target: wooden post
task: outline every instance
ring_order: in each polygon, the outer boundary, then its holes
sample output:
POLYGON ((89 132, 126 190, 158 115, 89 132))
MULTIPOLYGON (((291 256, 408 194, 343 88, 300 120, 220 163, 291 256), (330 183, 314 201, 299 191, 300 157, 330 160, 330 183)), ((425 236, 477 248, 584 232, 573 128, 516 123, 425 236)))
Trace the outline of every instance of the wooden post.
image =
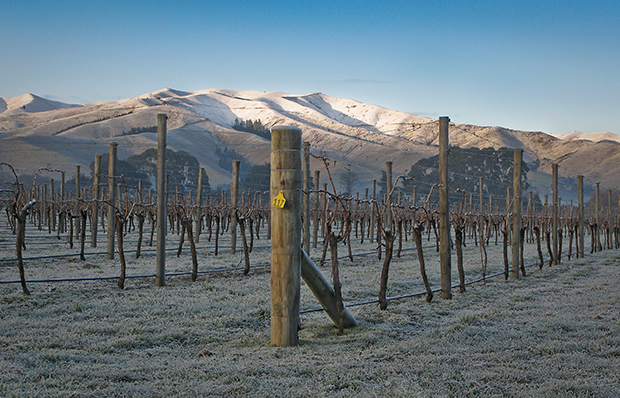
POLYGON ((386 165, 386 196, 388 199, 388 203, 386 203, 387 212, 387 229, 391 229, 393 220, 392 221, 392 216, 391 205, 394 201, 392 197, 388 196, 391 192, 393 187, 392 174, 392 170, 393 162, 387 160, 386 165))
MULTIPOLYGON (((324 218, 326 218, 327 204, 327 197, 328 185, 327 183, 323 183, 323 193, 321 196, 321 210, 324 218)), ((321 225, 321 235, 324 239, 326 235, 326 224, 324 219, 321 225)))
POLYGON ((535 204, 533 200, 533 192, 529 190, 529 195, 527 211, 528 227, 528 234, 530 242, 531 242, 533 230, 533 215, 536 213, 535 204))
MULTIPOLYGON (((44 184, 41 188, 40 197, 44 198, 48 198, 47 184, 44 184)), ((48 230, 52 229, 51 228, 51 220, 49 219, 49 215, 46 215, 46 222, 45 222, 48 226, 48 230)), ((47 211, 43 212, 46 213, 47 213, 47 211)))
POLYGON ((156 286, 165 286, 165 251, 167 227, 167 213, 166 209, 167 205, 166 159, 167 135, 167 114, 158 114, 158 138, 157 161, 157 186, 156 225, 157 229, 156 248, 156 286))
POLYGON ((236 254, 236 243, 237 221, 234 215, 237 210, 239 193, 238 191, 239 183, 239 174, 240 160, 232 160, 232 177, 230 199, 231 197, 231 206, 233 213, 233 217, 231 217, 230 225, 231 241, 231 254, 236 254))
POLYGON ((559 211, 558 206, 558 164, 552 164, 552 234, 553 264, 558 266, 559 262, 558 255, 559 251, 558 232, 558 215, 559 211))
POLYGON ((197 191, 197 196, 196 223, 196 227, 195 242, 198 243, 199 241, 199 236, 201 232, 202 225, 201 221, 202 211, 201 207, 202 205, 202 198, 203 184, 205 169, 200 167, 199 171, 197 191))
POLYGON ((513 210, 513 217, 512 234, 513 238, 512 243, 512 261, 511 276, 514 280, 519 278, 520 260, 521 220, 521 210, 522 178, 521 174, 522 170, 522 163, 523 149, 515 148, 514 151, 513 178, 513 191, 514 195, 513 210))
POLYGON ((271 134, 272 141, 271 164, 270 196, 272 232, 271 248, 271 344, 277 346, 296 346, 298 342, 299 314, 301 267, 301 240, 302 236, 301 211, 302 166, 301 147, 301 131, 298 127, 284 126, 279 126, 272 129, 271 134))
MULTIPOLYGON (((65 191, 65 171, 61 171, 60 191, 59 193, 60 201, 64 201, 65 191)), ((58 231, 59 233, 63 233, 65 232, 64 219, 63 222, 59 222, 58 227, 58 231)))
MULTIPOLYGON (((313 228, 313 240, 312 247, 315 248, 317 247, 318 235, 319 208, 320 196, 317 191, 314 195, 314 205, 313 228)), ((315 191, 319 189, 320 170, 315 170, 314 175, 314 183, 315 191)))
MULTIPOLYGON (((375 242, 375 237, 374 235, 376 223, 376 216, 374 211, 372 211, 374 205, 370 205, 371 211, 371 216, 370 237, 370 243, 375 242)), ((373 178, 372 182, 371 201, 375 202, 376 198, 376 186, 377 180, 373 178)))
POLYGON ((439 203, 440 250, 441 288, 441 297, 444 299, 451 299, 451 263, 450 240, 450 224, 448 178, 449 125, 449 117, 440 117, 439 122, 440 129, 439 136, 439 192, 440 196, 439 203))
POLYGON ((607 241, 606 239, 607 250, 612 249, 612 224, 613 226, 612 217, 612 204, 611 202, 612 198, 611 189, 608 189, 608 199, 607 220, 607 224, 606 222, 607 228, 607 241))
MULTIPOLYGON (((305 252, 302 252, 301 273, 303 279, 311 290, 328 315, 332 320, 336 326, 339 326, 339 321, 340 317, 337 304, 335 292, 333 288, 325 278, 320 270, 305 252)), ((348 310, 345 306, 343 309, 343 328, 349 328, 358 326, 358 322, 348 310)))
POLYGON ((96 201, 100 199, 100 186, 101 164, 101 155, 95 155, 93 175, 93 197, 92 212, 91 235, 91 247, 96 249, 97 245, 98 218, 99 203, 96 201))
POLYGON ((52 217, 49 221, 51 225, 51 229, 54 230, 56 229, 56 215, 55 200, 54 196, 55 194, 54 179, 50 179, 50 192, 49 196, 50 204, 50 213, 49 217, 52 217))
POLYGON ((61 171, 61 175, 60 190, 59 195, 60 193, 60 200, 62 201, 64 200, 65 192, 65 171, 61 171))
POLYGON ((109 151, 108 178, 108 198, 107 229, 107 259, 109 260, 114 259, 114 242, 116 230, 115 225, 115 210, 113 206, 115 202, 116 192, 115 194, 116 186, 115 180, 117 156, 117 143, 111 141, 109 151))
MULTIPOLYGON (((75 186, 75 199, 76 203, 75 206, 75 216, 78 216, 80 213, 80 203, 81 194, 80 189, 81 191, 80 182, 80 169, 81 169, 80 165, 76 165, 75 186)), ((74 218, 75 226, 75 239, 78 240, 80 239, 80 233, 81 223, 78 217, 74 218)))
POLYGON ((303 222, 303 247, 308 256, 310 253, 310 193, 309 195, 310 187, 310 142, 303 142, 303 215, 304 213, 303 222))
POLYGON ((600 220, 599 216, 600 202, 600 182, 596 182, 595 211, 595 236, 593 237, 595 250, 593 251, 601 251, 600 240, 600 220))

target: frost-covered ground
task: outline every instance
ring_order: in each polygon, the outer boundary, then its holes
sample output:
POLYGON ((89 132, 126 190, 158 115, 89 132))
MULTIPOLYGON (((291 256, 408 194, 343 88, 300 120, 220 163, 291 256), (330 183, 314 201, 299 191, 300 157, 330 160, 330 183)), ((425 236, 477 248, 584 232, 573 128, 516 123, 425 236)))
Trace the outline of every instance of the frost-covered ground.
MULTIPOLYGON (((455 288, 453 300, 434 299, 430 304, 421 297, 392 301, 384 312, 375 304, 351 307, 361 326, 341 335, 323 312, 303 313, 299 347, 277 348, 270 346, 269 268, 254 268, 247 277, 236 271, 200 275, 193 284, 188 276, 169 277, 165 287, 154 287, 153 278, 129 279, 125 291, 116 289, 116 280, 30 283, 31 296, 24 297, 18 284, 0 284, 0 396, 57 396, 92 397, 107 396, 409 396, 616 397, 620 395, 620 272, 620 254, 616 251, 604 251, 552 267, 530 267, 526 278, 506 281, 501 277, 470 285, 463 295, 455 288)), ((28 279, 118 275, 118 259, 106 260, 105 255, 90 255, 85 263, 73 258, 26 260, 28 279)), ((381 263, 374 254, 340 261, 345 302, 375 300, 378 291, 381 263)), ((392 262, 388 295, 393 296, 424 291, 415 251, 409 250, 392 262)), ((201 236, 199 256, 200 269, 230 269, 241 265, 242 252, 230 256, 228 239, 223 242, 220 256, 215 257, 205 236, 201 236)), ((29 226, 25 257, 78 252, 29 226)), ((150 251, 137 261, 132 253, 127 254, 129 275, 154 274, 155 255, 150 251)), ((481 273, 479 249, 469 242, 466 251, 467 280, 477 279, 481 273)), ((179 260, 172 250, 166 260, 168 272, 190 271, 191 260, 186 247, 179 260)), ((425 238, 428 271, 433 287, 439 287, 438 257, 425 238)), ((488 274, 502 271, 500 246, 491 245, 488 274)), ((17 279, 17 268, 11 263, 0 263, 0 281, 17 279)), ((270 250, 258 248, 251 256, 253 264, 268 264, 270 250)), ((319 306, 308 289, 302 285, 302 310, 319 306)), ((11 235, 0 239, 3 258, 12 257, 11 235)), ((370 252, 372 245, 353 245, 356 252, 370 252)), ((526 258, 534 258, 535 245, 526 245, 526 258)), ((457 281, 456 260, 453 256, 453 281, 457 281)), ((176 235, 170 235, 170 248, 178 242, 176 235)), ((102 236, 99 248, 90 251, 106 251, 102 236)), ((264 238, 254 244, 266 246, 264 238)), ((126 249, 133 249, 130 236, 126 249)))

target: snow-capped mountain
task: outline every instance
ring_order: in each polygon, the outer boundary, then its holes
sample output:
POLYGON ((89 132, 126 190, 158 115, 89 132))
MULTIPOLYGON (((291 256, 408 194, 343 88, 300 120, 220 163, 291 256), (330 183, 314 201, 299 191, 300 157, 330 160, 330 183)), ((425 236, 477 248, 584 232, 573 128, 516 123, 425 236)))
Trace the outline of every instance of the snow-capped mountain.
MULTIPOLYGON (((156 133, 144 130, 157 124, 157 113, 168 114, 168 146, 174 150, 183 150, 195 156, 206 170, 212 185, 230 183, 230 173, 219 165, 218 150, 233 150, 255 165, 269 162, 270 142, 257 135, 232 129, 236 120, 259 120, 268 128, 278 125, 294 125, 302 128, 304 140, 310 142, 313 153, 322 153, 337 161, 332 167, 336 173, 344 167, 354 169, 360 177, 360 188, 368 185, 373 178, 379 179, 387 161, 394 161, 394 173, 405 173, 417 160, 437 154, 439 121, 348 99, 335 98, 321 93, 294 95, 284 93, 215 89, 187 92, 168 88, 127 99, 94 103, 68 104, 48 100, 29 94, 11 98, 0 98, 0 160, 11 164, 21 173, 31 173, 39 167, 47 166, 73 171, 78 164, 86 171, 95 154, 107 153, 109 142, 118 142, 120 160, 157 145, 156 133)), ((620 185, 620 145, 608 136, 602 140, 588 140, 572 133, 560 138, 541 132, 518 131, 500 127, 485 127, 452 123, 450 127, 450 144, 465 147, 524 148, 524 160, 529 163, 533 173, 549 174, 552 163, 559 163, 561 176, 572 177, 582 173, 590 181, 601 181, 605 186, 614 187, 620 185)), ((322 167, 322 163, 315 159, 312 168, 322 167)))

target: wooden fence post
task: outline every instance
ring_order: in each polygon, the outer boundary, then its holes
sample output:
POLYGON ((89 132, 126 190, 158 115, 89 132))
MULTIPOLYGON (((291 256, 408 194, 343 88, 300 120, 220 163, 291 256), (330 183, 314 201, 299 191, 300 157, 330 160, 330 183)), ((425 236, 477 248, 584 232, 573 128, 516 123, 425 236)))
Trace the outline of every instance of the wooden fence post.
MULTIPOLYGON (((320 196, 318 192, 315 192, 314 197, 314 204, 313 227, 313 240, 312 247, 315 248, 317 247, 318 235, 319 205, 320 201, 320 196)), ((314 184, 315 190, 318 190, 320 186, 319 184, 320 174, 320 170, 315 170, 314 175, 314 184)))
POLYGON ((600 203, 600 182, 596 181, 596 189, 595 212, 595 227, 594 246, 595 247, 594 251, 598 251, 602 250, 600 244, 600 219, 599 215, 600 203))
POLYGON ((611 189, 608 189, 608 201, 607 218, 606 229, 607 227, 606 245, 608 250, 612 249, 612 238, 611 240, 612 232, 612 224, 613 226, 612 217, 612 205, 611 201, 612 197, 611 193, 611 189))
POLYGON ((310 142, 303 142, 303 215, 304 213, 303 222, 303 247, 306 253, 310 255, 310 179, 310 142))
MULTIPOLYGON (((376 216, 374 211, 372 211, 373 206, 372 203, 370 207, 371 209, 371 216, 370 237, 370 243, 375 242, 375 236, 376 220, 376 216)), ((371 201, 375 202, 376 198, 376 186, 377 180, 373 178, 372 182, 371 201)))
POLYGON ((339 327, 341 315, 344 329, 358 326, 358 322, 345 306, 341 314, 339 312, 335 292, 333 288, 325 278, 320 270, 305 252, 302 252, 301 263, 301 270, 302 278, 306 283, 335 325, 339 327))
POLYGON ((391 205, 394 201, 392 197, 388 195, 392 192, 393 185, 392 170, 393 162, 387 160, 386 165, 386 193, 388 202, 386 205, 387 229, 391 229, 393 220, 392 219, 392 214, 391 205))
POLYGON ((439 136, 439 195, 440 193, 439 203, 440 250, 441 288, 441 297, 444 299, 452 299, 451 288, 451 263, 450 240, 450 214, 449 201, 448 178, 449 125, 449 117, 440 117, 439 122, 440 129, 439 136))
POLYGON ((235 216, 235 211, 236 213, 238 205, 239 189, 239 174, 240 160, 232 160, 232 177, 230 199, 231 197, 231 207, 233 212, 231 218, 230 224, 231 242, 231 254, 236 254, 237 220, 235 216))
POLYGON ((521 174, 522 168, 522 163, 523 149, 515 148, 514 151, 513 178, 513 191, 514 195, 513 210, 513 217, 512 234, 513 238, 512 243, 512 262, 511 275, 513 279, 519 279, 520 259, 521 223, 521 210, 522 178, 521 174))
POLYGON ((203 200, 202 194, 203 188, 203 184, 205 169, 200 167, 199 172, 197 190, 197 196, 196 201, 197 205, 196 212, 196 227, 195 242, 198 243, 199 241, 199 236, 201 232, 202 226, 201 220, 202 216, 202 210, 201 208, 203 200))
POLYGON ((328 198, 327 197, 328 185, 327 183, 323 183, 323 193, 321 196, 321 209, 323 216, 324 220, 321 223, 321 234, 322 238, 325 238, 326 234, 326 223, 325 221, 327 209, 327 202, 328 198))
POLYGON ((75 225, 75 239, 78 240, 80 239, 80 233, 81 223, 79 218, 77 217, 80 213, 80 204, 79 204, 81 196, 80 177, 80 169, 81 169, 80 165, 76 165, 75 188, 75 202, 76 200, 75 209, 74 219, 75 225))
POLYGON ((65 178, 66 172, 61 170, 60 193, 59 191, 60 196, 60 200, 62 201, 66 198, 64 198, 65 194, 65 178))
POLYGON ((271 131, 272 142, 271 157, 270 201, 272 230, 271 248, 271 344, 277 346, 296 346, 298 342, 299 314, 301 270, 301 241, 302 237, 301 210, 302 168, 301 145, 301 131, 298 127, 284 126, 276 126, 271 131))
POLYGON ((109 260, 114 259, 114 242, 116 230, 115 227, 115 210, 113 206, 115 202, 116 193, 115 192, 116 188, 115 177, 116 171, 117 143, 111 141, 109 151, 108 178, 108 196, 107 225, 107 259, 109 260))
POLYGON ((559 251, 558 232, 558 168, 558 164, 552 164, 552 228, 553 262, 554 265, 558 265, 560 261, 559 262, 558 255, 559 251))
POLYGON ((54 179, 50 179, 50 192, 49 196, 50 204, 50 213, 49 217, 51 218, 50 222, 52 231, 56 229, 56 216, 55 199, 54 194, 55 196, 54 179))
POLYGON ((166 158, 167 114, 158 114, 158 138, 157 161, 157 194, 156 217, 157 234, 156 243, 156 286, 165 286, 165 251, 167 227, 167 191, 166 158))
MULTIPOLYGON (((64 201, 65 181, 65 171, 61 171, 60 191, 59 193, 60 201, 64 201)), ((58 228, 58 232, 60 233, 64 233, 65 232, 64 225, 64 219, 61 223, 59 218, 58 228)))
POLYGON ((99 203, 97 202, 100 198, 100 185, 101 163, 101 155, 95 155, 93 175, 93 197, 92 212, 91 235, 91 248, 97 248, 97 243, 99 207, 99 203))

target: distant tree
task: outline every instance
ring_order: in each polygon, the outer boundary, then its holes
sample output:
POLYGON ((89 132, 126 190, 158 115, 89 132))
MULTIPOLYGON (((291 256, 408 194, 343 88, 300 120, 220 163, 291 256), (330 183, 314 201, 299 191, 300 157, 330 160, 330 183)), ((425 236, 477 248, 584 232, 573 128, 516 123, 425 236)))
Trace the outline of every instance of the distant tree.
MULTIPOLYGON (((599 211, 609 208, 609 188, 601 186, 599 188, 599 211)), ((617 188, 611 188, 611 208, 618 206, 618 198, 620 194, 617 188)), ((596 204, 596 188, 594 188, 587 199, 589 205, 593 208, 596 204)))
MULTIPOLYGON (((123 160, 117 159, 116 170, 116 175, 123 175, 126 184, 130 186, 138 186, 138 181, 142 181, 143 189, 149 189, 152 185, 149 179, 149 175, 137 168, 127 160, 123 160)), ((103 153, 101 159, 101 173, 104 175, 108 175, 109 153, 103 153)), ((75 178, 66 182, 67 190, 72 190, 75 185, 75 178)), ((94 160, 90 164, 91 174, 94 174, 94 160)), ((85 185, 83 177, 80 177, 81 185, 85 185)), ((92 177, 90 177, 90 183, 92 183, 92 177)))
POLYGON ((382 174, 380 179, 377 183, 378 189, 379 190, 377 199, 381 199, 387 195, 387 172, 385 171, 381 171, 382 174))
POLYGON ((358 180, 358 176, 349 168, 340 175, 339 180, 343 191, 342 193, 346 195, 352 195, 355 186, 358 180))
MULTIPOLYGON (((168 148, 166 151, 166 172, 169 176, 169 191, 174 191, 178 185, 180 192, 187 194, 190 191, 195 192, 197 188, 199 170, 200 166, 198 161, 195 157, 184 151, 174 151, 168 148)), ((156 179, 157 173, 157 149, 153 148, 149 148, 140 154, 131 156, 126 160, 137 172, 145 174, 153 179, 156 179)), ((203 181, 203 187, 209 187, 208 175, 203 181)))
POLYGON ((133 135, 148 132, 157 132, 157 126, 149 126, 147 127, 134 127, 132 128, 128 131, 123 131, 120 136, 133 135))
POLYGON ((217 146, 215 153, 219 158, 218 165, 223 169, 232 172, 232 160, 240 160, 240 175, 243 176, 247 173, 248 165, 249 163, 245 157, 232 149, 226 148, 226 147, 222 150, 217 146))
MULTIPOLYGON (((184 151, 180 151, 176 152, 170 149, 166 149, 166 171, 169 176, 169 191, 175 191, 178 186, 181 193, 188 194, 190 191, 195 192, 197 188, 199 168, 200 166, 198 161, 195 157, 184 151)), ((156 181, 157 175, 157 149, 153 148, 149 148, 140 154, 131 156, 125 160, 117 160, 116 172, 117 176, 122 175, 126 184, 131 187, 136 187, 139 181, 142 181, 142 186, 145 190, 153 187, 152 182, 156 181)), ((101 160, 102 175, 107 175, 109 159, 108 153, 103 153, 101 160)), ((88 177, 80 176, 83 187, 84 186, 92 183, 92 177, 88 177)), ((208 176, 205 174, 202 187, 208 191, 210 189, 208 176)), ((70 190, 75 186, 75 178, 66 182, 67 189, 70 190)), ((94 173, 94 160, 90 165, 91 173, 94 173)))
MULTIPOLYGON (((449 158, 449 188, 459 188, 471 193, 477 193, 479 189, 479 178, 481 177, 485 180, 484 189, 485 193, 498 197, 505 197, 507 188, 512 188, 514 155, 514 149, 504 148, 496 150, 492 148, 483 149, 451 147, 449 158)), ((411 169, 408 175, 415 179, 402 183, 408 193, 412 186, 421 183, 428 185, 439 183, 439 155, 428 158, 419 160, 411 169)), ((523 163, 522 172, 522 193, 529 189, 529 182, 527 176, 528 168, 527 164, 523 163)))
POLYGON ((243 179, 242 184, 244 189, 251 189, 254 191, 268 191, 270 188, 270 175, 271 171, 269 162, 262 165, 254 165, 251 170, 247 173, 243 179))
POLYGON ((270 131, 267 127, 263 125, 260 119, 254 121, 250 119, 246 120, 241 120, 236 118, 233 124, 233 127, 235 130, 247 132, 260 136, 268 140, 272 139, 270 131))

